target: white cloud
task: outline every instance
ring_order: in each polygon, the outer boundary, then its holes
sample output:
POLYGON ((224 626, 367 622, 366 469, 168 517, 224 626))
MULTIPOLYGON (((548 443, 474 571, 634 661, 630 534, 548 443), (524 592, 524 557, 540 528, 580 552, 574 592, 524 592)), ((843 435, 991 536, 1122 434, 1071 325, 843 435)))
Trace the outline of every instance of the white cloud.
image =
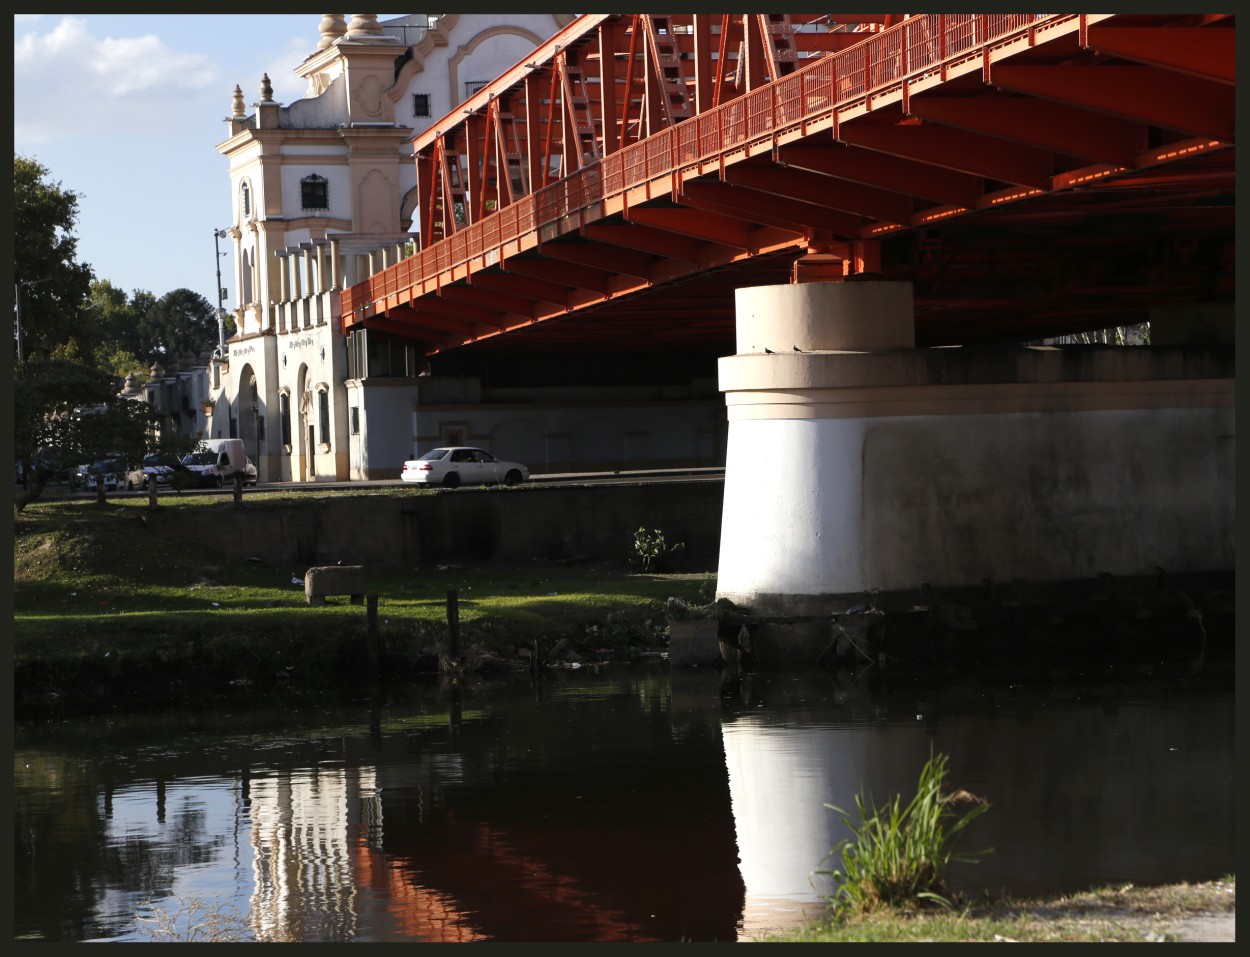
POLYGON ((204 55, 173 50, 154 35, 125 38, 98 38, 90 34, 83 19, 65 16, 48 32, 30 32, 14 42, 14 133, 16 143, 44 143, 63 138, 130 128, 140 130, 146 123, 157 122, 169 132, 183 122, 190 123, 204 97, 220 96, 217 64, 204 55))
POLYGON ((313 52, 307 37, 292 37, 287 42, 286 49, 274 54, 265 69, 273 87, 275 100, 285 105, 289 105, 296 100, 303 98, 307 90, 307 81, 297 75, 294 71, 297 66, 313 52))

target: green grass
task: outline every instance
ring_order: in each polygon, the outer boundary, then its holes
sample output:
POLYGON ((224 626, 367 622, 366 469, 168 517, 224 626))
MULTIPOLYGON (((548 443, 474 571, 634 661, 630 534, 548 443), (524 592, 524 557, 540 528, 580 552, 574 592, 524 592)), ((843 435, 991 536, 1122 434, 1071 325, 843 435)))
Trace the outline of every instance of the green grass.
POLYGON ((1163 942, 1180 940, 1183 924, 1190 917, 1235 914, 1235 875, 1227 875, 1216 881, 1141 887, 1133 885, 1109 886, 1049 899, 977 901, 954 910, 927 911, 887 908, 851 917, 839 917, 831 912, 827 918, 792 933, 769 936, 762 942, 975 942, 979 941, 1058 942, 1163 942))
MULTIPOLYGON (((351 604, 346 596, 328 598, 325 607, 310 607, 304 599, 304 567, 228 558, 172 538, 144 536, 142 549, 131 544, 146 498, 112 500, 102 507, 91 500, 37 501, 15 518, 13 643, 19 693, 36 695, 119 685, 181 687, 203 675, 215 682, 271 683, 277 675, 322 684, 357 671, 366 622, 366 607, 351 604)), ((715 583, 707 573, 633 574, 624 561, 614 563, 443 563, 418 568, 369 567, 368 592, 378 595, 378 631, 389 663, 401 672, 446 643, 448 592, 457 592, 461 650, 474 648, 480 656, 514 657, 519 645, 549 649, 563 638, 586 658, 625 656, 631 649, 657 650, 664 644, 665 601, 672 596, 691 603, 703 600, 715 583)), ((232 507, 209 496, 185 496, 186 508, 232 507)), ((316 508, 315 499, 277 495, 286 505, 290 498, 316 508)), ((394 494, 422 494, 419 490, 397 489, 394 494)), ((252 493, 252 504, 269 493, 252 493)))
POLYGON ((955 905, 948 888, 948 869, 953 861, 975 861, 975 856, 957 853, 954 847, 960 832, 973 820, 989 808, 985 801, 965 791, 948 791, 944 789, 949 759, 945 754, 932 755, 921 770, 916 794, 904 805, 900 794, 878 807, 863 795, 856 795, 857 822, 839 808, 825 805, 840 814, 842 822, 853 832, 851 837, 839 842, 827 857, 835 860, 834 868, 817 873, 831 877, 838 886, 831 902, 838 916, 872 913, 881 909, 914 909, 932 904, 952 911, 955 905), (953 810, 960 805, 970 806, 961 816, 953 810))

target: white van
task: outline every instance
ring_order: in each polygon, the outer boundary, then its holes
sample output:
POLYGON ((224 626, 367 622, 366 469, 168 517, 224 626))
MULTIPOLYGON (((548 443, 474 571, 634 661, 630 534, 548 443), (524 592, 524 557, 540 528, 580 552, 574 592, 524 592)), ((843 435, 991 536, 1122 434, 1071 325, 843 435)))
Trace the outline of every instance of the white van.
POLYGON ((255 466, 246 455, 243 442, 240 438, 228 438, 224 439, 205 439, 201 444, 204 449, 215 454, 214 474, 219 480, 218 484, 234 481, 235 472, 242 472, 244 483, 255 485, 257 481, 257 472, 255 466))

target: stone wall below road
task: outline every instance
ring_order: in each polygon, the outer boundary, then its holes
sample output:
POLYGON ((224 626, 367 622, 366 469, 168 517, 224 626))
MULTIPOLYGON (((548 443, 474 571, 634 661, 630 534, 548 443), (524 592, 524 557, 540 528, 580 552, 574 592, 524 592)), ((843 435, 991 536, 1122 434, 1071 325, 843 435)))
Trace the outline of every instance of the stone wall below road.
POLYGON ((190 510, 159 505, 149 517, 147 527, 231 558, 250 558, 308 566, 337 564, 416 565, 433 561, 519 561, 580 556, 623 561, 631 557, 634 532, 641 526, 662 531, 668 543, 684 543, 683 561, 692 567, 714 569, 719 549, 723 482, 705 480, 631 485, 565 486, 526 485, 518 488, 466 489, 434 494, 361 494, 354 492, 306 493, 307 500, 271 504, 245 494, 243 507, 225 506, 190 510))

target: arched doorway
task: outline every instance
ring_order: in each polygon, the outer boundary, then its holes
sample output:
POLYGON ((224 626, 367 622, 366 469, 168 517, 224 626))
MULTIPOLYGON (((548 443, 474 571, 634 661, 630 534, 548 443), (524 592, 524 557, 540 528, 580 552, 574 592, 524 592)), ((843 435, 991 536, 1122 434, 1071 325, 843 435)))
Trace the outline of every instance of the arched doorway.
POLYGON ((262 460, 260 444, 261 440, 260 410, 260 387, 254 368, 249 364, 244 365, 240 372, 238 393, 236 399, 237 435, 243 442, 245 453, 253 462, 258 470, 258 480, 262 478, 259 474, 262 460))
POLYGON ((301 363, 296 380, 298 389, 291 399, 298 412, 292 440, 295 453, 292 472, 295 481, 310 482, 315 480, 315 445, 312 431, 313 421, 312 414, 313 410, 308 366, 301 363))

